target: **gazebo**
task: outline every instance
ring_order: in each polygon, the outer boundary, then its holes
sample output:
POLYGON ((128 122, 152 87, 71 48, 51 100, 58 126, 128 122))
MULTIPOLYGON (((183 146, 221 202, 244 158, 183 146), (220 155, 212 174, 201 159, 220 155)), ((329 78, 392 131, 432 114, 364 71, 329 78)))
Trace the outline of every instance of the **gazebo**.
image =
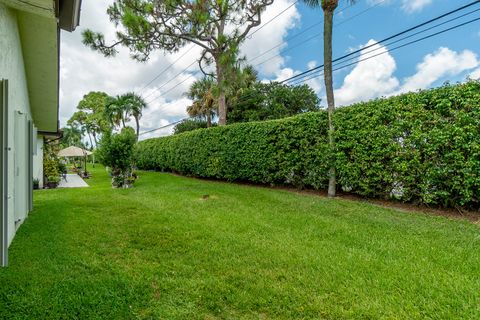
POLYGON ((87 161, 87 156, 92 155, 92 152, 75 146, 71 146, 66 148, 59 151, 58 154, 59 157, 84 157, 85 161, 85 174, 87 171, 86 165, 87 161))

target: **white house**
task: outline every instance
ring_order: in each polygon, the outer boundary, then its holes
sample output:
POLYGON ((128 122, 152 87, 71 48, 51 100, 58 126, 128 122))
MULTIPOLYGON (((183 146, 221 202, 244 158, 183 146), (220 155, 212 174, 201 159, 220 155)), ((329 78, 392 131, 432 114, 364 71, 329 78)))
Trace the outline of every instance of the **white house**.
POLYGON ((0 206, 1 210, 0 229, 0 265, 5 266, 8 262, 8 247, 12 241, 17 230, 32 209, 33 185, 33 177, 43 181, 43 157, 42 148, 44 135, 54 135, 58 133, 59 112, 59 69, 60 29, 73 32, 79 23, 81 0, 0 0, 0 160, 1 164, 0 175, 0 206))

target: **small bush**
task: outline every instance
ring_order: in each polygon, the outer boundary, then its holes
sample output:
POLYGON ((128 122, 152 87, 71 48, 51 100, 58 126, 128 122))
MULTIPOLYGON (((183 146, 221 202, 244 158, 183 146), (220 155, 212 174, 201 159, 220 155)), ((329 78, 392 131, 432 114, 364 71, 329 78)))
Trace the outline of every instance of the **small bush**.
POLYGON ((127 188, 132 186, 133 182, 131 178, 133 175, 133 156, 134 146, 136 142, 136 135, 133 128, 128 127, 123 129, 119 134, 113 134, 109 132, 105 132, 100 142, 98 150, 96 154, 99 158, 100 163, 110 168, 112 175, 112 186, 117 187, 122 187, 127 188))

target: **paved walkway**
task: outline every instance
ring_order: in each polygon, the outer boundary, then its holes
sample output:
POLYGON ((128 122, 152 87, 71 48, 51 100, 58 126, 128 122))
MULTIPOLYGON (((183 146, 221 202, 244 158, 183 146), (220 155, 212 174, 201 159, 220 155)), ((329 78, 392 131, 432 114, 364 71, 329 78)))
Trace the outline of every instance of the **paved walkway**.
POLYGON ((77 174, 67 174, 66 179, 66 181, 62 178, 58 186, 58 188, 74 188, 89 187, 87 183, 77 174))

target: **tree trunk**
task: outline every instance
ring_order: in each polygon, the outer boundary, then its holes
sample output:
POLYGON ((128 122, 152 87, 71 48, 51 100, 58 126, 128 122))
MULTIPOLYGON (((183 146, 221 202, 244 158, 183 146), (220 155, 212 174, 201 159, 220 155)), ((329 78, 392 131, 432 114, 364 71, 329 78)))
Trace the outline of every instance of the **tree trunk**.
POLYGON ((136 130, 137 142, 139 138, 139 130, 140 126, 139 124, 139 120, 138 116, 133 117, 135 118, 136 126, 136 130))
POLYGON ((211 122, 211 111, 208 111, 207 114, 207 128, 210 128, 212 123, 211 122))
POLYGON ((96 138, 96 133, 93 131, 92 130, 93 140, 95 143, 95 148, 98 144, 97 137, 96 138))
POLYGON ((125 124, 125 120, 122 114, 121 121, 122 119, 123 128, 127 127, 126 126, 125 124))
POLYGON ((218 102, 219 118, 218 124, 221 125, 226 125, 227 110, 226 103, 226 99, 224 89, 224 79, 223 68, 217 58, 216 62, 217 76, 217 81, 219 92, 218 102))
MULTIPOLYGON (((329 128, 328 133, 328 139, 330 151, 333 160, 333 156, 335 148, 334 134, 335 130, 333 120, 333 114, 335 110, 334 94, 333 89, 332 62, 332 40, 333 18, 334 10, 336 6, 323 7, 324 15, 324 79, 326 91, 328 110, 328 124, 329 128)), ((329 174, 328 195, 330 197, 335 197, 336 193, 336 176, 335 161, 330 164, 329 174)))
POLYGON ((93 147, 92 138, 90 132, 90 131, 87 130, 88 138, 89 136, 90 146, 93 147))

